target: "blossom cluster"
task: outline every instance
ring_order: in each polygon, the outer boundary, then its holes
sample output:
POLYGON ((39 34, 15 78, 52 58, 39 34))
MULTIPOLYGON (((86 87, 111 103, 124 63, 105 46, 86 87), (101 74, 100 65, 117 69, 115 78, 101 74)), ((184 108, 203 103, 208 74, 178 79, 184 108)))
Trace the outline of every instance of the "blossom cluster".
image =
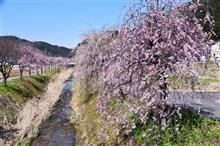
POLYGON ((208 54, 211 43, 210 39, 213 31, 205 32, 202 26, 209 25, 212 29, 213 21, 208 11, 204 19, 197 18, 197 13, 201 11, 201 5, 199 2, 195 3, 183 3, 177 0, 146 0, 134 3, 127 13, 125 21, 116 35, 111 31, 89 34, 86 40, 86 45, 83 45, 76 56, 78 67, 77 71, 81 73, 81 77, 91 81, 98 80, 98 88, 95 89, 99 94, 99 101, 97 105, 97 109, 103 117, 102 124, 108 122, 120 125, 123 130, 119 130, 125 134, 129 134, 136 126, 136 120, 144 124, 148 119, 150 114, 154 113, 152 116, 155 124, 160 130, 164 130, 169 121, 169 117, 174 111, 167 109, 167 100, 170 98, 169 79, 173 76, 181 79, 181 75, 187 73, 193 76, 197 75, 192 66, 193 63, 200 60, 201 56, 208 56, 208 54))

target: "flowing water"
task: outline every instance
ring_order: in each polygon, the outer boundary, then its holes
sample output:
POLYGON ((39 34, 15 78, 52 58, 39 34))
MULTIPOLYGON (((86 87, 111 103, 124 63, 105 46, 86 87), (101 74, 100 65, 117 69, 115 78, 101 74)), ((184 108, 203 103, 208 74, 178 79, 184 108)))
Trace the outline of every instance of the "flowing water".
POLYGON ((75 135, 76 133, 74 127, 70 122, 70 117, 72 110, 70 105, 71 97, 72 99, 72 94, 73 78, 71 77, 70 79, 66 81, 65 86, 63 89, 61 96, 60 94, 60 99, 54 107, 48 120, 43 123, 40 129, 38 137, 34 139, 31 145, 34 146, 75 146, 75 135))

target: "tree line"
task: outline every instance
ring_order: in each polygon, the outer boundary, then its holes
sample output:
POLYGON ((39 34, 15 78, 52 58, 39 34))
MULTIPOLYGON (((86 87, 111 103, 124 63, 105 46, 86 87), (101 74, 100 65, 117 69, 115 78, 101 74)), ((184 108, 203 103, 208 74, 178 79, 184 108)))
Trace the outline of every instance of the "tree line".
POLYGON ((20 77, 20 79, 23 79, 23 73, 26 67, 28 67, 29 76, 33 75, 32 74, 32 65, 36 66, 37 74, 45 72, 43 71, 45 70, 54 68, 52 67, 57 67, 65 65, 69 62, 69 59, 64 57, 52 57, 48 56, 39 50, 35 48, 32 44, 16 41, 12 40, 14 39, 6 38, 1 38, 0 41, 0 71, 2 75, 3 79, 4 85, 7 86, 7 80, 10 76, 13 69, 15 65, 18 65, 19 69, 20 77))

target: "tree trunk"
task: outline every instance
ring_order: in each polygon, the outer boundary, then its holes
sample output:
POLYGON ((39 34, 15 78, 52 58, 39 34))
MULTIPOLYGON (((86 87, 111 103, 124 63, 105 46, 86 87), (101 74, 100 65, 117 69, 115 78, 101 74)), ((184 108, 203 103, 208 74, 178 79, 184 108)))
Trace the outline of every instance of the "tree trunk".
POLYGON ((29 65, 29 75, 30 77, 32 73, 31 70, 31 65, 29 65))
POLYGON ((7 84, 7 77, 5 76, 3 76, 3 82, 6 88, 7 84))
POLYGON ((41 65, 41 74, 43 74, 43 67, 41 65))
POLYGON ((206 58, 204 65, 204 70, 203 75, 205 75, 207 70, 208 70, 208 60, 206 58))
POLYGON ((20 69, 20 79, 23 79, 23 69, 20 69))
POLYGON ((37 65, 37 75, 39 75, 39 69, 37 65))
POLYGON ((3 77, 3 82, 6 87, 7 85, 7 80, 10 76, 11 71, 13 67, 14 66, 9 66, 8 68, 4 69, 1 68, 1 72, 3 77))
POLYGON ((23 79, 23 71, 24 67, 20 65, 19 64, 20 77, 20 79, 23 79))

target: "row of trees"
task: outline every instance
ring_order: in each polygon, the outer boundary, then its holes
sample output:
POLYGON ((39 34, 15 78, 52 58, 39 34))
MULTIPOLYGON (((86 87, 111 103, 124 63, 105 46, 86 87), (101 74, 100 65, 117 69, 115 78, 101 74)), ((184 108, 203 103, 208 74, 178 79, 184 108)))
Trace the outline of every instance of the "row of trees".
MULTIPOLYGON (((133 5, 128 12, 124 24, 121 26, 120 31, 115 31, 93 32, 89 33, 85 39, 84 44, 79 46, 76 52, 76 77, 85 81, 89 94, 94 94, 98 93, 99 97, 99 101, 97 107, 102 116, 102 124, 112 123, 119 125, 116 133, 120 134, 128 135, 136 128, 136 124, 139 123, 145 124, 150 117, 154 124, 152 128, 157 128, 161 132, 169 125, 170 116, 179 111, 167 109, 167 102, 170 97, 170 80, 174 77, 180 79, 186 74, 190 80, 193 77, 198 77, 196 70, 193 70, 193 63, 199 60, 201 56, 208 56, 211 43, 210 39, 212 35, 212 29, 208 32, 204 31, 203 26, 208 25, 210 29, 214 24, 209 12, 200 12, 206 14, 203 20, 196 17, 200 9, 201 5, 198 0, 196 3, 181 3, 181 0, 139 0, 133 5)), ((99 132, 103 138, 107 135, 106 128, 99 132)), ((155 137, 160 139, 161 133, 157 133, 155 137)), ((151 136, 146 134, 146 139, 151 136)))
POLYGON ((55 66, 57 67, 61 65, 66 65, 64 64, 68 63, 69 59, 60 57, 51 57, 47 56, 37 49, 35 48, 31 45, 27 43, 19 42, 14 41, 13 39, 5 38, 4 39, 0 39, 0 71, 3 77, 3 80, 6 87, 7 85, 7 80, 10 76, 11 72, 16 64, 17 66, 18 64, 20 75, 20 79, 24 78, 23 77, 23 73, 26 67, 28 67, 30 77, 32 73, 32 68, 33 64, 36 68, 37 72, 38 75, 40 69, 42 74, 43 73, 45 69, 49 68, 50 69, 55 66))

